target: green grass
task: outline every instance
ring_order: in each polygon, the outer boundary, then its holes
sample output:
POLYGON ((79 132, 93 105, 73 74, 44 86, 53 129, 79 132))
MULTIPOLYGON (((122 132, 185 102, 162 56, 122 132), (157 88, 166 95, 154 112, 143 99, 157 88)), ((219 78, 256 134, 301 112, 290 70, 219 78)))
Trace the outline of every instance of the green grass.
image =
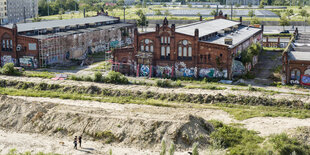
POLYGON ((243 105, 229 104, 220 103, 216 104, 213 104, 220 109, 225 111, 231 115, 234 116, 235 119, 239 120, 243 120, 256 117, 291 117, 303 119, 306 118, 310 118, 310 115, 309 110, 303 109, 290 108, 286 107, 266 106, 255 106, 243 105))
POLYGON ((220 87, 213 85, 188 85, 186 86, 185 87, 185 88, 190 89, 200 89, 215 90, 224 90, 228 88, 224 87, 220 87))
POLYGON ((123 104, 128 103, 133 104, 137 104, 150 105, 168 107, 175 107, 175 105, 171 104, 168 103, 170 102, 164 102, 160 100, 150 99, 144 99, 136 97, 128 96, 104 96, 87 94, 75 93, 67 92, 43 90, 30 89, 26 89, 6 88, 0 88, 0 94, 5 95, 18 96, 39 97, 44 97, 57 98, 64 99, 81 100, 85 100, 103 102, 118 103, 123 104))
POLYGON ((98 64, 99 65, 91 69, 91 71, 102 71, 102 70, 106 71, 111 70, 112 64, 110 62, 107 61, 101 62, 98 64))
POLYGON ((268 51, 284 51, 285 48, 281 48, 269 47, 263 47, 263 50, 268 51))
POLYGON ((52 72, 46 72, 48 71, 43 72, 37 71, 25 71, 23 74, 24 76, 29 77, 37 77, 50 79, 54 77, 55 77, 56 73, 52 72))

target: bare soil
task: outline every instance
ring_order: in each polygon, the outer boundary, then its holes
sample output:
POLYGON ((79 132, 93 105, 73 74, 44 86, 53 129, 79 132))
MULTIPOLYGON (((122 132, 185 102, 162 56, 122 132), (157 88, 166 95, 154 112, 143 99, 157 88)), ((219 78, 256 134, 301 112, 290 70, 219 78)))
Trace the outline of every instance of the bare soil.
MULTIPOLYGON (((265 136, 294 130, 299 127, 310 127, 310 119, 301 119, 278 117, 274 118, 268 117, 258 117, 240 121, 234 119, 224 111, 211 109, 179 108, 159 107, 144 105, 127 104, 105 103, 90 101, 68 100, 45 98, 0 96, 0 131, 0 154, 8 152, 12 147, 22 152, 28 151, 35 152, 52 152, 64 154, 107 154, 111 148, 114 154, 159 154, 161 140, 166 139, 168 147, 172 141, 177 145, 177 154, 184 154, 191 149, 192 142, 198 139, 207 149, 209 141, 209 135, 213 128, 210 124, 205 121, 214 119, 222 121, 227 124, 232 123, 238 123, 243 124, 245 128, 259 132, 261 136, 265 136), (73 150, 73 137, 83 134, 83 149, 73 150), (110 144, 106 144, 109 138, 103 136, 100 138, 95 138, 96 133, 107 131, 112 132, 113 136, 110 144), (64 146, 59 143, 64 141, 64 146)), ((213 154, 221 154, 224 152, 213 152, 213 154)))

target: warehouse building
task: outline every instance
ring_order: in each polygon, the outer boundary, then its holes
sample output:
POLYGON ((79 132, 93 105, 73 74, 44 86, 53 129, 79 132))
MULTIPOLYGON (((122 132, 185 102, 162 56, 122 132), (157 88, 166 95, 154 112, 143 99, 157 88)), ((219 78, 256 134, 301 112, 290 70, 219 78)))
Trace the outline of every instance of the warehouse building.
POLYGON ((282 59, 283 65, 283 72, 282 70, 283 75, 282 79, 284 84, 295 84, 307 86, 310 86, 310 52, 309 47, 310 43, 309 39, 310 39, 309 33, 306 33, 298 34, 298 30, 296 30, 295 33, 296 38, 295 42, 290 42, 290 43, 285 51, 284 51, 282 59))
POLYGON ((225 16, 221 13, 213 20, 205 21, 201 21, 194 23, 177 27, 173 23, 170 27, 167 19, 164 20, 162 26, 156 24, 156 30, 152 32, 139 33, 135 28, 134 42, 134 46, 115 50, 114 55, 114 69, 127 74, 142 76, 171 77, 189 77, 228 78, 230 79, 234 76, 240 75, 251 69, 257 62, 257 55, 252 58, 251 62, 243 63, 240 61, 241 51, 248 49, 253 44, 257 43, 262 44, 262 34, 263 32, 261 28, 249 27, 241 24, 242 18, 238 21, 227 20, 225 16))
POLYGON ((1 51, 1 65, 12 62, 17 66, 28 67, 35 67, 33 68, 55 65, 65 65, 69 63, 73 60, 82 60, 86 58, 87 54, 98 52, 108 51, 114 48, 128 45, 132 43, 133 37, 133 31, 134 25, 120 22, 119 18, 109 17, 111 16, 95 16, 97 17, 92 17, 77 19, 60 20, 31 23, 26 23, 6 25, 0 28, 0 37, 2 46, 1 51))

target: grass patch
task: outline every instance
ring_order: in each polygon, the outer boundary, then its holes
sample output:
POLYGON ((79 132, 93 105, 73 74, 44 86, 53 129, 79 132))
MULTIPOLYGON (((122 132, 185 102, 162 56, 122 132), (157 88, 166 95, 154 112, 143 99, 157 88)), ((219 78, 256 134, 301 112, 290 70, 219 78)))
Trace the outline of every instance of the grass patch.
POLYGON ((227 104, 222 103, 218 103, 213 105, 220 108, 220 109, 225 111, 231 115, 234 116, 235 119, 239 120, 243 120, 256 117, 291 117, 303 119, 308 118, 310 118, 310 115, 309 110, 304 109, 300 109, 284 107, 266 106, 257 106, 241 105, 227 104))
POLYGON ((228 88, 225 87, 220 87, 212 85, 197 85, 199 86, 195 85, 196 86, 192 85, 189 85, 185 86, 185 88, 190 89, 200 89, 215 90, 224 90, 228 88))
POLYGON ((48 72, 46 71, 42 72, 36 71, 25 71, 23 74, 24 76, 29 77, 37 77, 50 79, 55 77, 56 73, 52 72, 48 72))

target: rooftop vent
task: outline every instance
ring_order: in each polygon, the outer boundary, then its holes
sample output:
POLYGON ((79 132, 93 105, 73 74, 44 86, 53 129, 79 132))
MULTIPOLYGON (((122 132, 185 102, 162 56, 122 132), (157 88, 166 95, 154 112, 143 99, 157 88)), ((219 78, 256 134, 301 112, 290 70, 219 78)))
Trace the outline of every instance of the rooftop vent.
POLYGON ((232 45, 233 39, 230 37, 226 37, 224 40, 225 44, 228 45, 232 45))

